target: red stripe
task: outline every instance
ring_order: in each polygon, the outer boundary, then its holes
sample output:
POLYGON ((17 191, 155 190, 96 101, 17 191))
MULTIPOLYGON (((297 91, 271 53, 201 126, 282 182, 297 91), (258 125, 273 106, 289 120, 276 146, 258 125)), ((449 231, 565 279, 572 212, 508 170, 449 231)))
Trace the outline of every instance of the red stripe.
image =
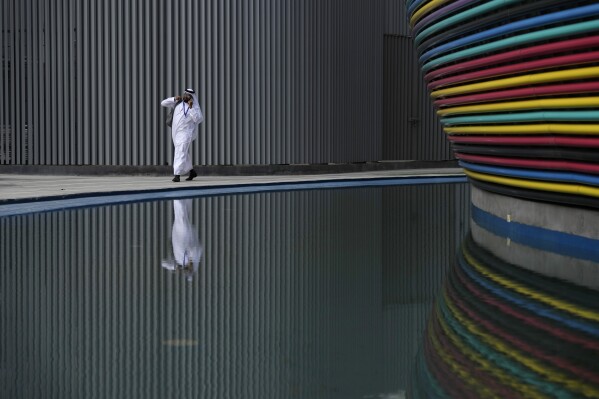
POLYGON ((599 165, 587 163, 558 160, 546 160, 534 159, 514 158, 476 155, 459 153, 455 153, 457 158, 472 162, 479 163, 512 167, 519 167, 537 169, 544 169, 570 171, 584 173, 599 174, 599 165))
POLYGON ((480 58, 434 70, 425 75, 425 80, 429 81, 449 74, 456 73, 476 68, 497 64, 501 62, 507 62, 515 60, 521 60, 529 57, 547 55, 552 55, 560 51, 570 51, 589 48, 599 44, 599 36, 592 36, 590 37, 580 38, 562 41, 561 42, 545 44, 511 51, 486 57, 480 58))
POLYGON ((524 72, 529 72, 535 70, 559 66, 568 66, 592 62, 599 60, 599 51, 594 51, 585 53, 572 54, 559 57, 553 57, 516 64, 512 64, 499 67, 481 70, 459 75, 452 76, 444 79, 434 81, 428 84, 428 88, 432 90, 446 85, 496 76, 524 72))
POLYGON ((592 92, 599 92, 599 81, 593 81, 591 82, 585 82, 561 84, 522 88, 468 95, 450 98, 446 98, 434 101, 434 105, 437 107, 452 105, 457 105, 490 101, 522 98, 539 97, 551 95, 574 94, 592 92))
POLYGON ((544 146, 588 147, 599 147, 599 138, 590 137, 550 136, 520 136, 516 137, 506 136, 479 136, 457 135, 448 135, 447 138, 450 142, 459 143, 493 145, 510 145, 519 146, 523 145, 544 146))

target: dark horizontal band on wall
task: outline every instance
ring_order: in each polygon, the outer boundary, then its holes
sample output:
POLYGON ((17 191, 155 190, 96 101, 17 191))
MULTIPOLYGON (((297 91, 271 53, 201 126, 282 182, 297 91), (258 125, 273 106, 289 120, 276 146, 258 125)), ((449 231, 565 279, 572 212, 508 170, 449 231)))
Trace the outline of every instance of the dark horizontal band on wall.
MULTIPOLYGON (((199 175, 263 175, 286 174, 317 174, 340 173, 377 171, 411 169, 438 168, 450 168, 459 167, 457 160, 429 161, 386 161, 336 164, 287 164, 253 165, 211 165, 193 166, 199 175)), ((59 175, 171 175, 173 170, 171 165, 159 165, 137 166, 124 165, 120 166, 106 165, 0 165, 0 174, 36 174, 59 175)))

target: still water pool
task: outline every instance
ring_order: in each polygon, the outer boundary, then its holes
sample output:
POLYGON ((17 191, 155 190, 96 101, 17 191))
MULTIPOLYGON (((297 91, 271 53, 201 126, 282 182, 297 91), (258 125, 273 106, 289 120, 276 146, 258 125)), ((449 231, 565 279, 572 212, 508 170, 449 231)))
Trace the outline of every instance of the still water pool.
MULTIPOLYGON (((534 309, 522 307, 517 315, 508 313, 515 303, 486 291, 485 273, 464 263, 464 246, 482 262, 492 262, 473 246, 470 234, 470 187, 465 183, 415 185, 260 193, 151 201, 0 218, 0 251, 0 398, 331 398, 482 397, 479 385, 526 384, 513 375, 542 376, 542 368, 549 360, 523 365, 492 345, 518 336, 517 354, 525 356, 526 343, 540 337, 559 347, 559 339, 546 333, 535 335, 512 322, 533 315, 534 309), (493 303, 506 311, 507 330, 500 330, 493 303), (487 381, 478 368, 493 370, 497 361, 496 380, 487 381)), ((535 284, 534 277, 512 269, 510 276, 521 284, 535 284)), ((593 349, 598 346, 586 330, 578 338, 593 349)), ((533 381, 531 391, 544 393, 543 377, 533 381)), ((585 357, 575 343, 568 341, 568 348, 585 357)), ((487 276, 501 271, 496 264, 487 276)), ((568 385, 560 385, 563 394, 569 392, 568 385)))

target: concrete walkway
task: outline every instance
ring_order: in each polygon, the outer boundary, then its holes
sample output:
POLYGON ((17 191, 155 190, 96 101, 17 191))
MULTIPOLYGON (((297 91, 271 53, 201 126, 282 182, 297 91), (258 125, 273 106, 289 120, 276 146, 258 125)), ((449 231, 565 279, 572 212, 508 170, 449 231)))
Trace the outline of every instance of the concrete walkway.
POLYGON ((412 177, 436 177, 465 176, 461 168, 437 168, 435 169, 411 169, 332 174, 292 175, 249 176, 200 176, 190 182, 183 180, 178 183, 171 182, 171 176, 134 176, 112 175, 105 176, 49 175, 34 175, 0 174, 0 204, 19 202, 36 201, 43 199, 57 199, 78 196, 86 196, 158 191, 171 190, 187 190, 233 186, 312 182, 354 180, 386 179, 412 177))
POLYGON ((381 186, 389 184, 445 183, 465 182, 466 178, 461 168, 442 168, 438 169, 410 169, 333 174, 250 176, 201 176, 190 182, 183 180, 178 183, 171 182, 171 176, 141 176, 109 175, 105 176, 5 174, 0 174, 0 217, 5 217, 86 207, 102 206, 143 201, 164 200, 212 195, 222 195, 290 190, 339 188, 361 186, 381 186))

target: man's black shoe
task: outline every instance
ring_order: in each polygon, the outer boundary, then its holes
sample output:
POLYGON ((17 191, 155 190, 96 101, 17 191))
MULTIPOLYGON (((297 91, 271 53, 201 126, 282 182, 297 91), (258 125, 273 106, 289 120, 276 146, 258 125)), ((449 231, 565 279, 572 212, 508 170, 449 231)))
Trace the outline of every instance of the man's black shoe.
POLYGON ((179 175, 175 175, 175 177, 171 180, 174 182, 180 182, 180 177, 179 175))
POLYGON ((193 178, 197 177, 197 173, 192 169, 189 174, 189 177, 184 180, 190 181, 194 179, 193 178))

